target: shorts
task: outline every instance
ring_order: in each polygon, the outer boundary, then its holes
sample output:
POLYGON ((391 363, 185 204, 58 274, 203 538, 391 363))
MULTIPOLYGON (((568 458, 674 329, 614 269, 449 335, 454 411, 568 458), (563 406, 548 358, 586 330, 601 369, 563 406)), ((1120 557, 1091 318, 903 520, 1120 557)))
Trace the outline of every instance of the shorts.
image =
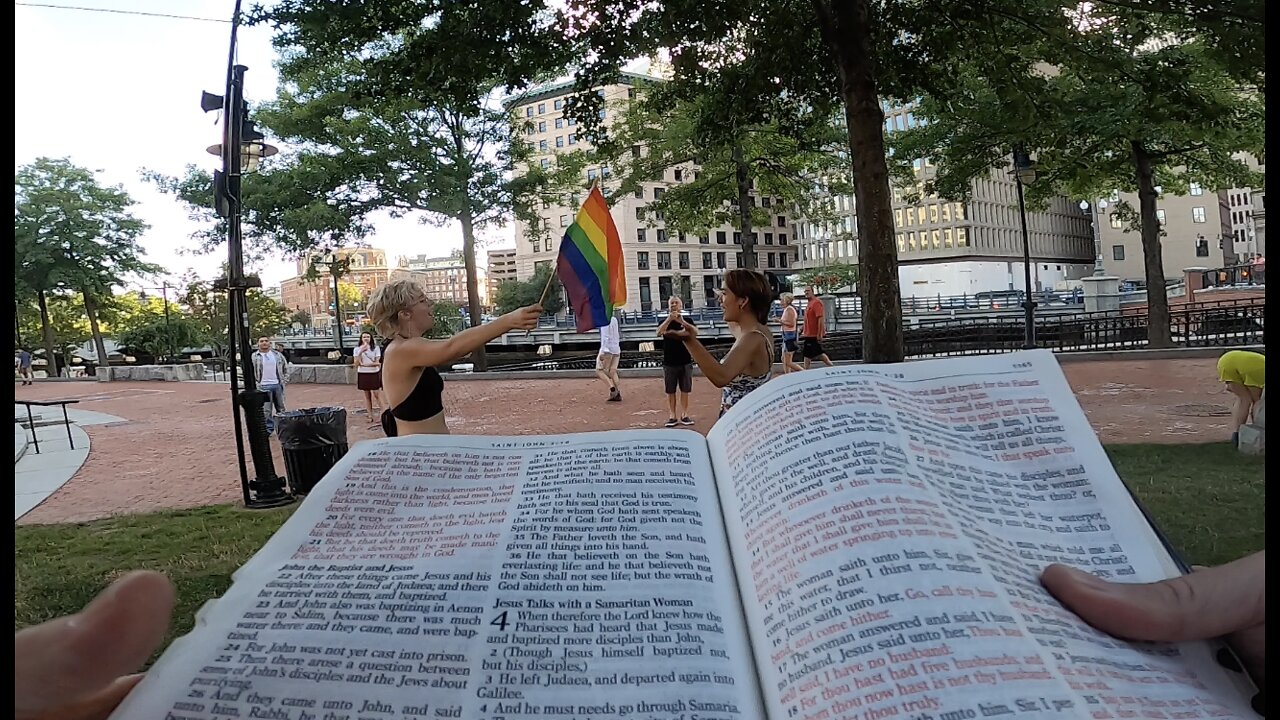
POLYGON ((675 394, 678 390, 686 394, 691 393, 692 387, 692 365, 684 365, 682 366, 663 366, 664 374, 665 392, 669 395, 675 394))
POLYGON ((803 343, 802 352, 804 359, 816 359, 826 354, 822 346, 820 341, 816 338, 807 337, 802 339, 803 343))
POLYGON ((617 369, 620 356, 612 353, 599 353, 597 360, 596 369, 608 373, 617 369))
POLYGON ((361 391, 374 391, 382 389, 381 373, 380 372, 357 372, 357 388, 361 391))
POLYGON ((795 353, 798 349, 797 337, 795 332, 788 332, 784 331, 782 334, 784 352, 788 352, 795 353))

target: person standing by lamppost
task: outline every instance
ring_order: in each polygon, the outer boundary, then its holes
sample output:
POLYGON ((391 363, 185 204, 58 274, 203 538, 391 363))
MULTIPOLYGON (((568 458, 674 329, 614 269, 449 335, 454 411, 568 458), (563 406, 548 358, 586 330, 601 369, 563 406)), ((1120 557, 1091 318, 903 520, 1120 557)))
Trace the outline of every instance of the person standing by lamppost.
POLYGON ((263 408, 266 425, 268 432, 274 432, 274 419, 272 408, 276 413, 285 412, 284 397, 284 387, 288 372, 287 361, 281 353, 273 348, 270 338, 261 336, 258 341, 258 350, 251 356, 255 381, 259 389, 267 395, 263 408))
POLYGON ((1014 176, 1017 192, 1021 225, 1024 266, 1024 292, 1025 328, 1024 349, 1032 349, 1036 347, 1034 309, 1036 305, 1033 298, 1032 277, 1029 236, 1024 195, 1024 186, 1034 183, 1036 176, 1034 165, 1024 147, 1019 146, 1014 148, 1014 176))

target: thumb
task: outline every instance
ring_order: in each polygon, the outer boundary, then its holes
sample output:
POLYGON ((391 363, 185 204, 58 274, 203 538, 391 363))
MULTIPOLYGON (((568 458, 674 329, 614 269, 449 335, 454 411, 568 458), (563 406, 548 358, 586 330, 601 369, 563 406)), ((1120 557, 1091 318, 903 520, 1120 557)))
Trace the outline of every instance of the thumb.
POLYGON ((75 615, 61 617, 15 633, 15 718, 67 716, 60 710, 93 703, 96 696, 105 693, 121 697, 130 685, 119 678, 137 670, 161 643, 167 630, 174 603, 174 589, 166 577, 154 572, 134 572, 118 580, 75 615))
POLYGON ((1229 564, 1158 582, 1145 584, 1113 583, 1062 565, 1052 565, 1043 572, 1041 580, 1046 589, 1068 608, 1094 627, 1115 636, 1133 640, 1175 642, 1214 638, 1263 624, 1265 620, 1265 553, 1257 553, 1229 564))

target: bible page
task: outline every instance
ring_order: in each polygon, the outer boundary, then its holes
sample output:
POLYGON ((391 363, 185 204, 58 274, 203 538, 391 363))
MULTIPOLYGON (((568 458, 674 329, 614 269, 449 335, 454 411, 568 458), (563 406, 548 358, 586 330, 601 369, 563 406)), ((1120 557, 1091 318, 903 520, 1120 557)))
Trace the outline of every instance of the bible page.
POLYGON ((1007 355, 835 368, 787 375, 751 393, 714 427, 709 442, 762 686, 772 718, 780 720, 872 720, 880 718, 1174 718, 1257 717, 1248 706, 1247 680, 1217 665, 1208 642, 1167 645, 1129 643, 1101 634, 1064 608, 1039 585, 1039 573, 1053 561, 1073 565, 1110 580, 1145 583, 1176 575, 1176 567, 1116 475, 1051 352, 1034 351, 1007 355))
POLYGON ((413 436, 360 443, 320 482, 294 515, 238 573, 229 592, 201 610, 194 632, 176 641, 114 715, 118 718, 332 720, 458 718, 477 720, 757 718, 764 715, 703 437, 688 431, 643 431, 512 438, 413 436))

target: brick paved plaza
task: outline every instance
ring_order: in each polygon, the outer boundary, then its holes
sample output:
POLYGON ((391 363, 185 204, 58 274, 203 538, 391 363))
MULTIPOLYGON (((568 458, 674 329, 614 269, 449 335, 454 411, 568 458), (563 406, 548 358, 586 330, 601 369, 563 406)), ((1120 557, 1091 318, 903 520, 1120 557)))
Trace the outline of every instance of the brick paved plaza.
MULTIPOLYGON (((93 443, 87 462, 71 480, 19 521, 24 524, 81 521, 118 514, 238 502, 240 494, 228 385, 209 383, 80 383, 45 383, 15 388, 18 399, 79 398, 78 408, 121 416, 126 423, 85 427, 93 443)), ((1192 443, 1226 441, 1228 418, 1212 412, 1229 410, 1231 399, 1216 380, 1215 358, 1199 359, 1067 362, 1063 369, 1103 443, 1192 443)), ((448 382, 444 399, 452 432, 460 434, 546 434, 615 429, 660 427, 667 417, 661 378, 623 379, 623 403, 607 403, 600 381, 580 379, 448 382)), ((363 415, 363 398, 353 386, 294 385, 287 388, 287 405, 292 409, 330 405, 346 406, 351 443, 382 436, 363 415)), ((709 431, 718 408, 718 392, 704 379, 697 377, 691 407, 699 433, 709 431)), ((277 473, 285 472, 275 443, 277 473)))

